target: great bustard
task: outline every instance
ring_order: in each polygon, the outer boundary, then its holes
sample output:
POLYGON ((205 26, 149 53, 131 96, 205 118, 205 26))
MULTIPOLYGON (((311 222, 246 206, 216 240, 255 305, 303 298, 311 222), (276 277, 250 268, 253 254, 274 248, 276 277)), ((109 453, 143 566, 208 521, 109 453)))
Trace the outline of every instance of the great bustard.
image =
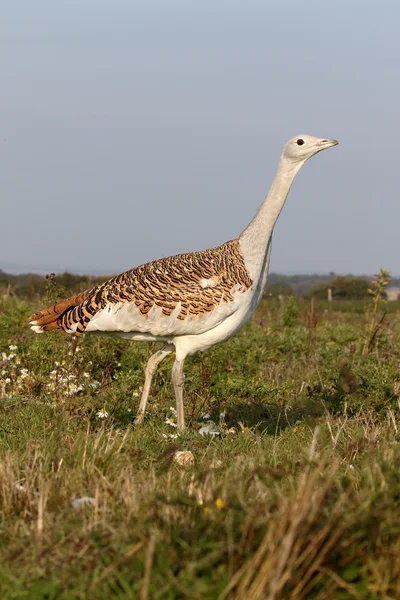
POLYGON ((176 355, 172 371, 172 380, 176 397, 178 430, 182 431, 185 427, 183 399, 183 367, 186 356, 207 348, 232 336, 248 320, 261 298, 265 287, 270 259, 272 232, 296 174, 308 158, 321 151, 337 144, 336 140, 320 139, 306 134, 290 139, 284 146, 277 173, 266 198, 254 218, 239 237, 216 248, 159 259, 125 272, 97 287, 64 300, 31 316, 29 320, 33 330, 38 333, 59 328, 67 333, 78 335, 84 332, 104 332, 132 340, 165 342, 164 346, 149 358, 145 371, 145 381, 135 424, 143 421, 152 378, 160 362, 175 349, 176 355))

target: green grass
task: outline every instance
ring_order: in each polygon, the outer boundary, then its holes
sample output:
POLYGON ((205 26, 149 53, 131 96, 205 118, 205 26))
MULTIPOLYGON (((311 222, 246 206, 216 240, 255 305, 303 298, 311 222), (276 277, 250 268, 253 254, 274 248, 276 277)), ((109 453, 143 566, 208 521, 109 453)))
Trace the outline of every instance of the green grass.
POLYGON ((79 340, 79 352, 69 355, 71 339, 56 333, 38 336, 31 333, 24 323, 33 306, 11 299, 2 300, 0 308, 0 392, 0 599, 210 599, 395 599, 400 597, 400 457, 399 431, 400 363, 400 316, 397 303, 392 305, 368 355, 364 351, 370 328, 371 309, 368 303, 318 303, 313 318, 305 301, 280 306, 276 301, 263 302, 251 321, 230 341, 186 360, 185 403, 190 430, 175 438, 176 429, 165 422, 175 401, 169 376, 173 360, 165 359, 155 377, 149 410, 142 428, 132 427, 146 360, 155 347, 87 335, 79 340), (219 436, 203 436, 198 432, 207 420, 212 420, 219 436), (94 500, 76 511, 70 502, 86 496, 94 500), (179 464, 176 451, 192 452, 186 464, 179 464), (96 413, 104 406, 109 418, 100 419, 96 413))

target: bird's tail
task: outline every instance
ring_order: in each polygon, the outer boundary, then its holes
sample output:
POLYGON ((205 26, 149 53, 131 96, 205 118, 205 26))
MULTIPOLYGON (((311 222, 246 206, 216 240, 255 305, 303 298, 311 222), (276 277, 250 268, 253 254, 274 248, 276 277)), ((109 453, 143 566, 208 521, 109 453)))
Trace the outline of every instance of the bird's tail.
POLYGON ((63 325, 65 320, 63 317, 65 316, 76 307, 80 305, 88 296, 87 292, 83 292, 74 295, 36 313, 30 316, 28 320, 32 330, 38 333, 59 329, 67 333, 67 331, 63 325))

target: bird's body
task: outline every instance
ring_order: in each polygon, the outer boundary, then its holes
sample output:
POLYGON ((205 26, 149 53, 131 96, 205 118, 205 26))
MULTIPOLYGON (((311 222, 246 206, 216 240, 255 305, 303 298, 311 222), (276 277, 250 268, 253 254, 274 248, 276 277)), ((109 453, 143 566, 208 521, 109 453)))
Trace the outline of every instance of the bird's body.
POLYGON ((307 158, 325 148, 337 144, 332 140, 319 140, 310 136, 303 136, 289 141, 285 146, 277 174, 266 199, 253 220, 238 238, 212 249, 159 259, 125 272, 97 287, 62 301, 30 317, 31 328, 37 332, 59 329, 67 333, 79 335, 84 332, 109 334, 137 341, 159 341, 167 344, 149 359, 145 375, 145 382, 136 423, 142 421, 150 389, 151 380, 157 366, 165 356, 175 350, 176 358, 173 370, 173 380, 177 402, 178 426, 182 431, 184 424, 182 392, 183 382, 183 363, 186 356, 207 348, 232 336, 249 319, 264 291, 269 266, 272 232, 295 175, 307 158), (306 153, 294 145, 302 146, 306 143, 312 148, 306 153))
MULTIPOLYGON (((252 283, 241 255, 238 239, 212 249, 160 259, 140 266, 111 279, 100 286, 77 296, 77 304, 63 311, 57 320, 49 322, 49 330, 56 325, 66 333, 103 332, 138 341, 162 341, 179 345, 179 340, 189 335, 198 337, 222 325, 239 309, 245 310, 249 304, 252 283)), ((47 327, 42 320, 42 327, 45 331, 47 327)))

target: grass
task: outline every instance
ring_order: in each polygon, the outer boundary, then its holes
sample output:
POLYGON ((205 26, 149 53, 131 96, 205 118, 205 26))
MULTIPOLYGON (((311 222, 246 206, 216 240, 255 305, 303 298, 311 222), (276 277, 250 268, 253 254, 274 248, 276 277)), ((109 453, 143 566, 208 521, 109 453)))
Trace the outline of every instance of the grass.
POLYGON ((307 302, 263 302, 250 322, 232 340, 187 360, 185 402, 190 429, 180 437, 166 419, 174 420, 170 375, 171 361, 166 358, 155 378, 150 409, 142 428, 132 427, 146 360, 155 347, 98 337, 82 337, 76 353, 71 353, 71 339, 56 333, 36 337, 24 324, 33 307, 11 298, 0 301, 0 412, 0 598, 9 599, 213 599, 395 599, 400 597, 400 407, 400 338, 399 305, 393 302, 368 354, 364 352, 373 314, 369 303, 333 302, 333 307, 318 302, 313 312, 307 302), (200 431, 208 422, 217 435, 201 435, 200 431), (103 420, 96 415, 103 407, 109 416, 103 420))

